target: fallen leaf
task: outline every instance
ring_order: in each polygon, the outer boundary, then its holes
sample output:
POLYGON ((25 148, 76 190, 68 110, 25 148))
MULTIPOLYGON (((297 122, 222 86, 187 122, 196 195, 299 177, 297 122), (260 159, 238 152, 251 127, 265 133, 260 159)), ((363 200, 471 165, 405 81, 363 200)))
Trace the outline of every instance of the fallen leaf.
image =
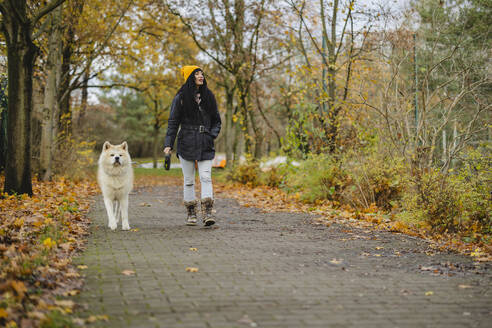
POLYGON ((67 272, 66 274, 65 272, 65 277, 68 278, 76 278, 80 277, 80 274, 76 272, 67 272))
POLYGON ((88 268, 88 266, 86 265, 78 265, 77 268, 83 270, 88 268))
POLYGON ((385 248, 381 246, 380 246, 374 248, 377 250, 380 250, 385 248))
POLYGON ((193 251, 197 251, 197 248, 192 247, 188 250, 193 251))
POLYGON ((108 321, 109 319, 110 318, 106 315, 90 315, 86 320, 87 323, 93 323, 97 321, 108 321))
POLYGON ((343 259, 337 259, 335 258, 331 260, 330 263, 338 265, 339 264, 343 262, 343 259))
POLYGON ((70 250, 71 244, 72 243, 63 243, 59 245, 63 250, 68 251, 70 250))
POLYGON ((131 270, 124 270, 123 269, 122 274, 127 276, 131 276, 135 274, 135 272, 131 270))
POLYGON ((423 266, 419 269, 422 271, 434 271, 436 268, 432 266, 423 266))
POLYGON ((472 286, 470 285, 459 284, 461 285, 457 286, 462 289, 472 288, 472 286))
POLYGON ((186 267, 186 272, 198 272, 199 269, 195 267, 186 267))
POLYGON ((135 229, 133 229, 129 230, 133 232, 137 232, 140 230, 137 228, 133 228, 135 229))
POLYGON ((78 290, 74 289, 74 290, 69 291, 63 294, 65 296, 74 296, 79 294, 80 292, 80 290, 78 290))
POLYGON ((432 291, 427 291, 426 293, 425 291, 425 296, 431 296, 435 293, 432 291))
POLYGON ((146 202, 143 202, 139 204, 139 206, 144 207, 151 207, 152 205, 146 202))
POLYGON ((404 289, 400 290, 400 292, 401 294, 406 296, 407 295, 411 294, 411 293, 410 291, 406 289, 404 289))
POLYGON ((8 317, 8 313, 4 308, 0 308, 0 319, 2 318, 6 318, 8 317))
POLYGON ((23 298, 25 293, 27 292, 27 289, 22 281, 12 281, 11 284, 12 287, 16 292, 20 298, 23 298))

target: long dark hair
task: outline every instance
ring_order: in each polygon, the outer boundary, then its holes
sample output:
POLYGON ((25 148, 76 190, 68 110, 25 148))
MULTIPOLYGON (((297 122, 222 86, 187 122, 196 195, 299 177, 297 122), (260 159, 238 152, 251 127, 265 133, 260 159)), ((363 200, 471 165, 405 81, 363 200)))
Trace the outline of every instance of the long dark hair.
POLYGON ((198 109, 198 106, 195 99, 196 94, 200 92, 201 100, 200 106, 206 111, 210 112, 212 109, 212 98, 213 96, 210 90, 208 89, 207 84, 205 77, 204 76, 203 84, 198 89, 195 80, 195 73, 199 71, 203 72, 199 67, 190 74, 186 81, 181 87, 178 92, 178 94, 181 93, 181 97, 185 110, 192 110, 192 113, 188 113, 190 114, 197 113, 198 109))

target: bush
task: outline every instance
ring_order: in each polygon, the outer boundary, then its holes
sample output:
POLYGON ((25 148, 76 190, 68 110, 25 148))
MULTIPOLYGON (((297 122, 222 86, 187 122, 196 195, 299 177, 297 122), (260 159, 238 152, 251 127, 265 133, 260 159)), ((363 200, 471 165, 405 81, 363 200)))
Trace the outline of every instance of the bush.
POLYGON ((465 223, 468 230, 489 235, 492 233, 492 158, 489 145, 489 149, 484 149, 482 154, 479 150, 471 150, 466 153, 463 159, 463 166, 458 171, 456 175, 451 177, 459 187, 455 192, 459 190, 458 194, 460 203, 462 206, 463 215, 466 219, 465 223))
POLYGON ((341 192, 344 190, 347 184, 348 175, 342 166, 342 162, 337 161, 335 157, 327 154, 310 154, 306 160, 302 162, 300 166, 295 170, 290 171, 286 179, 286 183, 285 188, 291 192, 299 192, 301 200, 308 202, 313 202, 326 199, 331 200, 339 200, 341 192))
POLYGON ((476 151, 471 151, 464 158, 462 167, 455 171, 451 170, 447 173, 434 169, 429 169, 419 172, 412 178, 410 186, 405 191, 402 203, 402 212, 399 216, 407 216, 412 215, 430 225, 434 231, 439 233, 450 232, 465 235, 468 239, 477 240, 492 233, 492 161, 490 155, 486 156, 476 151))
POLYGON ((456 187, 448 176, 444 175, 437 170, 429 170, 419 173, 413 178, 411 187, 407 190, 407 194, 403 201, 404 209, 408 209, 413 213, 421 213, 422 217, 420 219, 426 221, 435 231, 440 233, 447 232, 454 232, 458 231, 461 224, 459 200, 455 189, 456 187))
POLYGON ((258 161, 252 159, 251 157, 247 157, 246 162, 238 165, 232 168, 227 174, 227 178, 232 181, 237 182, 253 187, 255 187, 261 184, 261 177, 260 179, 261 172, 258 161))
POLYGON ((285 182, 285 178, 287 173, 287 166, 283 165, 279 165, 281 166, 263 169, 261 172, 261 180, 262 184, 272 187, 278 188, 283 186, 285 182))
POLYGON ((345 164, 350 176, 350 185, 342 196, 344 202, 358 208, 368 208, 373 204, 385 210, 391 210, 394 203, 400 199, 403 188, 406 178, 406 171, 402 160, 383 155, 379 152, 375 151, 359 157, 357 161, 352 161, 345 164))

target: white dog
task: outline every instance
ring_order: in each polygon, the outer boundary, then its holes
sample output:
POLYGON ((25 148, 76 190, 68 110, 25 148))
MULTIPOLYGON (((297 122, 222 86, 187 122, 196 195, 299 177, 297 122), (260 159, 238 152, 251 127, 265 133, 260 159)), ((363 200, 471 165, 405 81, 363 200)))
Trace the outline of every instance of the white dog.
POLYGON ((108 219, 108 225, 110 229, 115 230, 120 217, 122 218, 122 230, 129 230, 130 228, 128 221, 128 196, 133 186, 133 170, 127 144, 126 141, 119 145, 113 145, 107 141, 103 145, 102 153, 99 158, 98 165, 98 182, 103 194, 105 206, 107 211, 108 219))

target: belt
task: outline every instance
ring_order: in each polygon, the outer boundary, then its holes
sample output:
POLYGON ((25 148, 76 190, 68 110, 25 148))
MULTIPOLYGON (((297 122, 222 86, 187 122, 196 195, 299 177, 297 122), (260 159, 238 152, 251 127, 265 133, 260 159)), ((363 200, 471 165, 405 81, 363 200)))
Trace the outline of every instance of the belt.
POLYGON ((183 129, 199 131, 197 132, 201 133, 209 133, 209 131, 205 126, 201 125, 195 125, 181 124, 181 128, 183 129))

